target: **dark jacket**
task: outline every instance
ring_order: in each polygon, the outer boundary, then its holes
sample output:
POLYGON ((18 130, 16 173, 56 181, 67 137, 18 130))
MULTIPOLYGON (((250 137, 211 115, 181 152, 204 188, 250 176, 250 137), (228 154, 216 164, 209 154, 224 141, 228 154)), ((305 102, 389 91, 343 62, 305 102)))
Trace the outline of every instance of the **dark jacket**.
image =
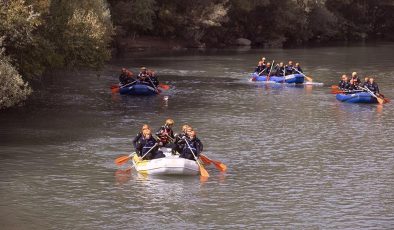
POLYGON ((284 76, 285 72, 284 74, 284 69, 286 68, 277 66, 275 69, 275 71, 274 75, 277 76, 284 76))
POLYGON ((350 85, 351 84, 347 81, 345 81, 341 80, 338 85, 339 88, 342 89, 349 89, 350 85))
MULTIPOLYGON (((147 153, 157 142, 152 136, 148 139, 146 139, 142 136, 137 142, 136 146, 137 154, 140 158, 141 157, 147 153)), ((155 154, 158 150, 159 146, 158 145, 152 149, 144 158, 145 159, 152 159, 155 154)))
POLYGON ((184 144, 183 147, 180 157, 192 160, 196 160, 194 159, 194 154, 198 158, 200 154, 203 150, 203 145, 201 141, 196 137, 192 140, 191 139, 186 137, 182 139, 184 144), (193 153, 191 152, 193 151, 193 153))
POLYGON ((293 70, 294 72, 293 67, 292 65, 286 65, 285 67, 286 71, 286 75, 290 75, 293 74, 293 70))
POLYGON ((142 137, 142 132, 139 132, 136 136, 132 141, 134 149, 137 150, 137 144, 138 140, 142 137))
POLYGON ((129 77, 126 73, 122 73, 119 77, 119 83, 120 81, 121 85, 125 85, 130 83, 134 81, 136 81, 131 77, 129 77))
POLYGON ((260 65, 255 68, 255 72, 259 73, 265 69, 267 67, 264 65, 260 65))
POLYGON ((371 91, 375 93, 379 93, 379 88, 377 83, 375 81, 373 84, 369 83, 367 84, 367 88, 371 90, 371 91))
POLYGON ((299 65, 298 67, 294 67, 293 72, 293 74, 298 74, 300 73, 298 72, 303 73, 303 71, 299 65))

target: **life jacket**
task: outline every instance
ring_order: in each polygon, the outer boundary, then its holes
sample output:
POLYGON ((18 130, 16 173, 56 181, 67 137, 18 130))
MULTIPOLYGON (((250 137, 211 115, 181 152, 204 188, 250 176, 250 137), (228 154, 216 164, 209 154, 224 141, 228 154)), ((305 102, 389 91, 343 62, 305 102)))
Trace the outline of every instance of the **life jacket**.
POLYGON ((173 140, 174 138, 173 131, 172 129, 165 126, 162 126, 158 132, 157 131, 157 135, 160 139, 160 140, 163 144, 167 144, 167 143, 171 142, 170 136, 173 140))
MULTIPOLYGON (((139 142, 141 154, 142 156, 146 153, 156 144, 156 140, 151 136, 149 139, 145 139, 145 137, 141 137, 138 142, 139 142)), ((155 150, 150 151, 152 152, 155 150)))

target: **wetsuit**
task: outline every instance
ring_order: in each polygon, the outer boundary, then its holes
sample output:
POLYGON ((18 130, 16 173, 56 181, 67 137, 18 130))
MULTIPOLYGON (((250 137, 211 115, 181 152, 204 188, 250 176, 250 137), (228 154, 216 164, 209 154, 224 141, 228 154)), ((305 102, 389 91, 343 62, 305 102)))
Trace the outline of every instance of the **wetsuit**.
POLYGON ((303 73, 303 71, 299 65, 297 68, 296 66, 293 70, 293 74, 296 74, 303 73))
POLYGON ((347 81, 345 81, 341 80, 338 85, 339 88, 342 89, 349 89, 350 85, 351 84, 347 81))
POLYGON ((132 141, 134 149, 137 151, 137 143, 142 136, 142 132, 139 132, 136 136, 132 141))
POLYGON ((286 71, 285 75, 289 75, 293 74, 294 69, 293 71, 293 65, 288 65, 285 67, 286 71))
MULTIPOLYGON (((157 142, 151 135, 149 139, 147 139, 142 136, 137 142, 136 147, 137 151, 137 155, 140 157, 144 156, 157 142)), ((159 151, 158 148, 159 148, 158 145, 152 149, 143 159, 144 160, 148 160, 160 158, 165 157, 165 156, 162 151, 159 151)))
POLYGON ((376 94, 377 92, 379 95, 379 88, 377 83, 375 81, 373 84, 369 83, 367 84, 367 88, 371 90, 372 92, 376 94))
POLYGON ((284 74, 284 69, 286 68, 282 67, 279 67, 279 66, 274 70, 276 70, 275 75, 276 76, 284 76, 285 72, 284 74))
POLYGON ((191 139, 186 137, 182 139, 184 143, 183 150, 182 148, 182 152, 180 155, 181 158, 183 158, 191 160, 195 160, 195 159, 193 155, 194 152, 194 155, 198 158, 200 154, 203 150, 203 145, 201 141, 196 137, 195 138, 191 140, 191 139), (186 142, 187 140, 187 144, 186 142), (190 145, 190 149, 189 147, 190 145), (192 152, 193 150, 193 153, 192 152))

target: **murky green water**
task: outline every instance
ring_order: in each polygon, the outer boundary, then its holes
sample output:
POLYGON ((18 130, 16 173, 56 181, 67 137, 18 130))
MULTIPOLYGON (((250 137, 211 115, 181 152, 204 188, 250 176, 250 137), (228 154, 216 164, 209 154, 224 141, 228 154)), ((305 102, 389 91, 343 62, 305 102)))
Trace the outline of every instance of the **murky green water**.
POLYGON ((393 43, 364 46, 297 49, 196 51, 149 53, 114 59, 98 79, 94 73, 82 72, 69 74, 65 77, 55 77, 44 84, 45 90, 37 93, 27 106, 0 113, 0 221, 3 229, 235 229, 391 229, 394 225, 394 104, 374 105, 346 104, 337 101, 329 88, 343 72, 357 71, 361 74, 375 74, 382 92, 390 98, 394 98, 394 81, 393 43), (157 128, 169 117, 175 119, 177 131, 183 123, 188 123, 197 129, 207 155, 228 165, 228 172, 223 174, 212 167, 207 168, 211 176, 207 182, 200 182, 199 177, 141 177, 135 171, 131 174, 116 174, 117 168, 113 163, 114 158, 131 152, 131 140, 143 122, 157 128), (305 72, 325 86, 292 86, 249 83, 247 77, 261 55, 276 61, 291 59, 301 62, 305 72), (110 94, 109 86, 117 80, 116 73, 123 65, 135 70, 142 65, 155 69, 164 83, 171 85, 172 89, 154 97, 131 97, 110 94), (162 99, 168 95, 168 102, 162 99))

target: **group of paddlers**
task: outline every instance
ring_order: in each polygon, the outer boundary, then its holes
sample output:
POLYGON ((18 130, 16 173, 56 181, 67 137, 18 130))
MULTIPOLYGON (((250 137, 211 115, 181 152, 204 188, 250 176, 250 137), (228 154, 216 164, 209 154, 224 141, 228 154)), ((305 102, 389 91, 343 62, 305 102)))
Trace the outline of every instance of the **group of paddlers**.
POLYGON ((129 70, 125 68, 122 68, 121 73, 119 77, 119 83, 120 87, 130 86, 134 84, 144 84, 149 85, 155 88, 159 85, 159 82, 157 77, 153 71, 149 70, 145 67, 141 67, 139 73, 136 78, 133 77, 133 73, 129 70))
POLYGON ((274 60, 272 63, 268 62, 266 62, 266 58, 262 56, 262 58, 258 63, 257 67, 255 68, 255 72, 260 76, 264 75, 269 76, 285 76, 298 73, 303 73, 302 69, 301 68, 300 63, 295 63, 295 65, 293 65, 293 61, 290 60, 286 66, 282 61, 274 66, 274 60))
POLYGON ((161 158, 166 157, 160 149, 160 147, 172 148, 172 154, 179 154, 179 157, 192 160, 196 160, 199 156, 203 149, 203 145, 196 135, 196 131, 189 125, 186 124, 182 126, 181 134, 174 134, 172 128, 175 122, 171 119, 167 119, 162 127, 159 128, 155 134, 152 134, 151 128, 146 123, 142 126, 141 130, 132 141, 135 149, 136 154, 140 157, 140 160, 148 160, 161 158))
POLYGON ((357 72, 353 72, 350 78, 346 75, 347 74, 342 75, 341 79, 338 85, 338 88, 342 90, 346 93, 346 92, 351 93, 357 91, 365 91, 369 90, 375 94, 377 96, 381 95, 380 94, 378 84, 375 82, 373 77, 366 77, 364 78, 364 82, 361 82, 360 78, 358 76, 357 72))

